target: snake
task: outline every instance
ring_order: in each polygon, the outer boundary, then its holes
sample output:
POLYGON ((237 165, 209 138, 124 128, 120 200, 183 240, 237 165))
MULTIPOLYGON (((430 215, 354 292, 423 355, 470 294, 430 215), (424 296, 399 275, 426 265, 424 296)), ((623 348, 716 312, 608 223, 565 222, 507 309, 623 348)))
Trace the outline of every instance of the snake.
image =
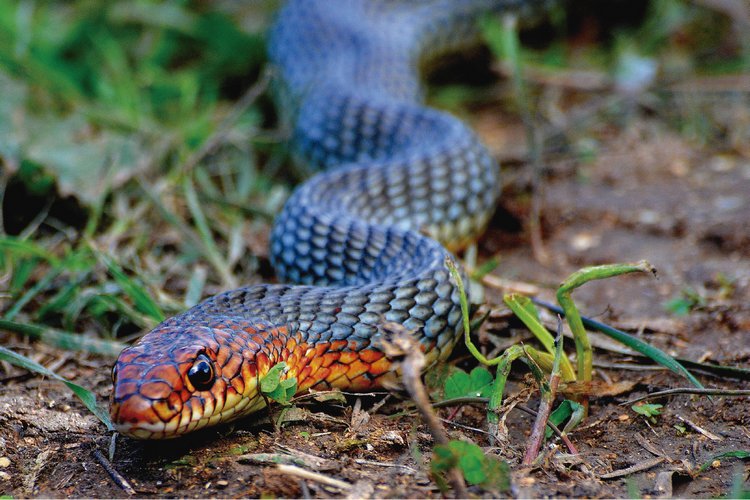
POLYGON ((480 42, 479 17, 489 11, 521 12, 534 2, 519 0, 293 0, 282 6, 268 33, 268 54, 277 82, 275 87, 283 121, 289 124, 289 154, 312 175, 290 195, 270 231, 270 259, 280 283, 251 285, 216 295, 165 321, 121 352, 112 370, 111 420, 119 434, 138 439, 172 438, 256 412, 269 404, 260 384, 274 367, 281 364, 279 380, 295 379, 297 393, 333 389, 363 391, 392 386, 398 382, 398 364, 383 351, 384 322, 396 322, 412 333, 429 366, 446 359, 463 332, 459 291, 445 262, 481 234, 496 206, 500 188, 500 167, 473 131, 453 114, 426 106, 422 74, 439 56, 480 42))

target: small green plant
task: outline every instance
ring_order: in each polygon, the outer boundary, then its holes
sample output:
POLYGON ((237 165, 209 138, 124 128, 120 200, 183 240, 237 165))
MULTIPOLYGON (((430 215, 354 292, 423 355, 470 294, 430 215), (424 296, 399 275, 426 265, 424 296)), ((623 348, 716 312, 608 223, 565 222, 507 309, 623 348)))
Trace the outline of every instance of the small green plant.
POLYGON ((696 291, 693 289, 688 287, 683 289, 678 296, 668 301, 664 304, 664 308, 669 312, 677 316, 686 316, 692 311, 706 305, 706 299, 696 291))
POLYGON ((297 390, 297 379, 293 377, 287 378, 282 378, 287 369, 286 363, 282 361, 273 366, 266 375, 260 379, 260 391, 263 396, 284 406, 290 405, 291 401, 297 390))
POLYGON ((661 415, 662 404, 654 403, 644 403, 642 404, 636 404, 631 406, 631 409, 635 412, 641 415, 652 424, 656 424, 657 420, 656 417, 661 415))
POLYGON ((510 485, 509 480, 509 467, 507 463, 495 457, 486 455, 480 446, 475 444, 456 440, 452 440, 446 445, 437 445, 434 449, 434 454, 430 466, 433 477, 443 491, 447 490, 447 483, 444 475, 454 467, 458 467, 466 481, 472 485, 477 485, 489 490, 501 492, 508 490, 510 485))

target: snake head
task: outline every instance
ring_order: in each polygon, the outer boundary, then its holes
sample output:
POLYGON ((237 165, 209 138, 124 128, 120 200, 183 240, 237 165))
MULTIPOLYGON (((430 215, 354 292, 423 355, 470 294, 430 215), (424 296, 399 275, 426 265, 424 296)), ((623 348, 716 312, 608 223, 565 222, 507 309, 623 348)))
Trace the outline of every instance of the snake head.
POLYGON ((139 439, 172 438, 203 427, 227 421, 258 409, 264 405, 263 399, 258 397, 256 359, 260 347, 234 325, 190 326, 171 320, 161 325, 145 336, 136 344, 123 350, 112 370, 113 388, 110 411, 113 424, 119 433, 139 439))

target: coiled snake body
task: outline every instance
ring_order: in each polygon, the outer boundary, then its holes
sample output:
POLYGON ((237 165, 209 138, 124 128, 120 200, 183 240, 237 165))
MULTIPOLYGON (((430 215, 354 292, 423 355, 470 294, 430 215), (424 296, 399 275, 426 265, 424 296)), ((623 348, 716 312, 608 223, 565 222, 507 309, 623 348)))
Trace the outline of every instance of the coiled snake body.
POLYGON ((271 258, 280 280, 297 285, 255 285, 216 295, 178 316, 168 319, 119 356, 113 372, 112 419, 119 433, 142 439, 168 438, 254 412, 267 404, 259 392, 259 380, 275 363, 286 361, 286 377, 296 377, 299 390, 330 388, 364 390, 380 386, 395 376, 391 362, 378 347, 382 321, 395 321, 416 332, 429 363, 447 357, 462 331, 458 293, 444 264, 449 252, 438 241, 455 250, 480 233, 493 209, 498 192, 498 167, 472 132, 452 115, 422 106, 419 70, 428 58, 477 40, 476 17, 489 9, 522 8, 522 0, 479 1, 305 0, 286 4, 269 36, 270 57, 283 81, 282 92, 294 129, 292 145, 296 157, 308 166, 322 170, 295 191, 276 220, 271 239, 271 258))

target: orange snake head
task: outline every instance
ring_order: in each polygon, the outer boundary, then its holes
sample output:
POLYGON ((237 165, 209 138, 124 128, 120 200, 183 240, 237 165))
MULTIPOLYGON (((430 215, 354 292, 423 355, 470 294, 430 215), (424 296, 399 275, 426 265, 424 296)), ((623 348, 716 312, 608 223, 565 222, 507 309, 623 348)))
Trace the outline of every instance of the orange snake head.
POLYGON ((263 338, 267 329, 274 329, 268 325, 241 321, 226 320, 211 324, 189 325, 174 318, 162 324, 146 335, 136 344, 122 351, 112 371, 113 388, 110 412, 112 421, 118 433, 140 439, 159 439, 176 437, 200 428, 233 419, 262 408, 265 404, 258 392, 258 354, 267 365, 259 340, 263 338))

